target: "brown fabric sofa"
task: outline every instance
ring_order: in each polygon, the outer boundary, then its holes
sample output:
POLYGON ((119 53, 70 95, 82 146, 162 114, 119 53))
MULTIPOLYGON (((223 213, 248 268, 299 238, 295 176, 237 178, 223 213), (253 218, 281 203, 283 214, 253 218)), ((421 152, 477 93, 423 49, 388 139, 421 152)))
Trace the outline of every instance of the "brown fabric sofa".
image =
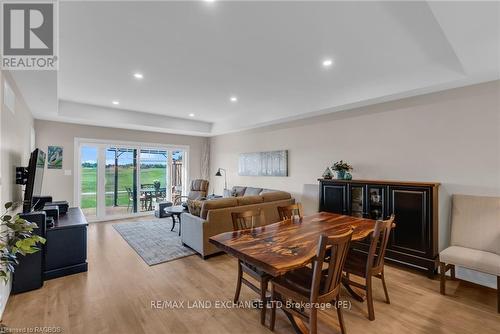
POLYGON ((279 218, 277 207, 293 204, 295 201, 288 192, 246 187, 233 187, 239 190, 238 196, 217 199, 204 201, 202 205, 199 217, 189 213, 183 213, 181 217, 182 225, 182 242, 199 253, 203 258, 221 251, 209 242, 209 237, 225 232, 232 231, 232 222, 231 213, 249 210, 263 209, 267 224, 278 222, 279 218), (250 190, 246 196, 246 189, 250 190), (245 188, 242 192, 240 188, 245 188), (255 196, 258 189, 259 191, 255 196))

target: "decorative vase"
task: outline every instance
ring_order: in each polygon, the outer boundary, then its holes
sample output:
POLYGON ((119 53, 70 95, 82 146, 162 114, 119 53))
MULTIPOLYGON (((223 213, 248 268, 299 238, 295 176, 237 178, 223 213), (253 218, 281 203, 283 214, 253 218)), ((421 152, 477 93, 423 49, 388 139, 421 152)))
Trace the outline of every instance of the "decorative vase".
POLYGON ((323 176, 324 179, 332 179, 333 177, 333 173, 332 173, 330 168, 328 166, 325 171, 322 176, 323 176))
POLYGON ((346 175, 346 171, 344 170, 338 170, 337 173, 337 178, 343 180, 345 179, 346 175))

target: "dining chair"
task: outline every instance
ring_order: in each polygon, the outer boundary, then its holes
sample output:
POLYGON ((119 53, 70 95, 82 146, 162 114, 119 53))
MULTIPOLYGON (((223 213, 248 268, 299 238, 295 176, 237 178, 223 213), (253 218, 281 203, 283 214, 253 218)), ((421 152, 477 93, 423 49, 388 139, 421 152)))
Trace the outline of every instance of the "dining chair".
MULTIPOLYGON (((127 213, 130 209, 131 211, 131 204, 132 204, 134 199, 134 195, 132 189, 129 187, 125 187, 126 190, 128 195, 128 198, 127 213)), ((146 198, 144 194, 141 194, 139 197, 140 203, 141 201, 141 208, 144 209, 146 198)), ((132 210, 133 212, 133 207, 132 210)))
MULTIPOLYGON (((261 324, 264 326, 267 307, 266 293, 271 276, 260 270, 254 266, 247 263, 241 260, 238 260, 238 275, 235 295, 234 298, 234 302, 238 303, 242 283, 246 285, 251 289, 260 295, 261 309, 261 324), (245 273, 260 283, 260 287, 258 287, 242 275, 245 273)), ((241 212, 231 212, 233 227, 233 231, 237 231, 241 230, 250 229, 261 225, 265 222, 265 218, 263 210, 260 209, 256 210, 252 210, 241 212)))
POLYGON ((353 231, 353 227, 340 231, 338 235, 328 236, 324 234, 320 236, 315 258, 313 260, 312 268, 305 266, 299 269, 289 272, 284 275, 272 279, 271 284, 271 300, 272 298, 270 329, 274 332, 277 302, 281 300, 283 310, 293 317, 297 317, 308 322, 308 333, 313 334, 317 334, 317 316, 319 305, 329 303, 333 301, 337 302, 336 308, 339 321, 339 325, 342 333, 346 333, 345 325, 343 319, 342 309, 338 304, 340 297, 342 271, 348 251, 353 231), (297 305, 304 305, 306 302, 310 307, 304 308, 299 308, 293 306, 297 305), (327 256, 327 250, 331 250, 329 260, 324 263, 327 256), (327 267, 323 268, 325 263, 327 267), (292 301, 290 304, 286 301, 292 301))
MULTIPOLYGON (((394 222, 395 218, 394 213, 388 220, 380 221, 376 221, 375 228, 370 237, 370 244, 368 253, 357 251, 355 247, 351 248, 344 267, 345 275, 343 278, 346 288, 354 296, 358 296, 349 286, 353 286, 364 290, 366 294, 367 305, 368 309, 368 317, 371 321, 375 320, 373 301, 372 280, 372 276, 381 279, 387 304, 391 304, 385 280, 384 271, 384 258, 391 231, 395 226, 394 222), (353 281, 349 278, 351 274, 364 278, 365 284, 353 281)), ((355 298, 362 302, 363 298, 355 298)))
POLYGON ((283 206, 279 206, 277 207, 279 215, 281 221, 289 219, 292 219, 294 215, 298 215, 301 219, 303 216, 303 209, 301 203, 291 204, 293 205, 283 206))

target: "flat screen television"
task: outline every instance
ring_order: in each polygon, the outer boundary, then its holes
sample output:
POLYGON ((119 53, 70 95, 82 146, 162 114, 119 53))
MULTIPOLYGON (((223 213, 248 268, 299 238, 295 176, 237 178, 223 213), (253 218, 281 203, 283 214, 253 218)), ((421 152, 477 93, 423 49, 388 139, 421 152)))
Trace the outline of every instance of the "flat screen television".
POLYGON ((42 188, 43 175, 45 166, 46 156, 45 152, 39 149, 35 149, 31 154, 27 171, 27 178, 25 190, 24 194, 23 209, 23 213, 28 213, 32 211, 34 206, 38 203, 33 203, 33 197, 40 197, 42 188))

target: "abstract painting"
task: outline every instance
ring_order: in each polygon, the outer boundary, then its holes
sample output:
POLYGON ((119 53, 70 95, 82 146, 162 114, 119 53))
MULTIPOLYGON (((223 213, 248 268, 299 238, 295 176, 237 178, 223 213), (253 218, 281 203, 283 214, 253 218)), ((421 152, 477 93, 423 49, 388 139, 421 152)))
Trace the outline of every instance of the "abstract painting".
POLYGON ((281 177, 288 176, 288 150, 282 150, 278 151, 259 152, 251 153, 240 153, 238 174, 241 176, 279 176, 281 177))
POLYGON ((47 163, 48 170, 49 169, 62 169, 63 159, 63 148, 59 146, 48 146, 47 163))

